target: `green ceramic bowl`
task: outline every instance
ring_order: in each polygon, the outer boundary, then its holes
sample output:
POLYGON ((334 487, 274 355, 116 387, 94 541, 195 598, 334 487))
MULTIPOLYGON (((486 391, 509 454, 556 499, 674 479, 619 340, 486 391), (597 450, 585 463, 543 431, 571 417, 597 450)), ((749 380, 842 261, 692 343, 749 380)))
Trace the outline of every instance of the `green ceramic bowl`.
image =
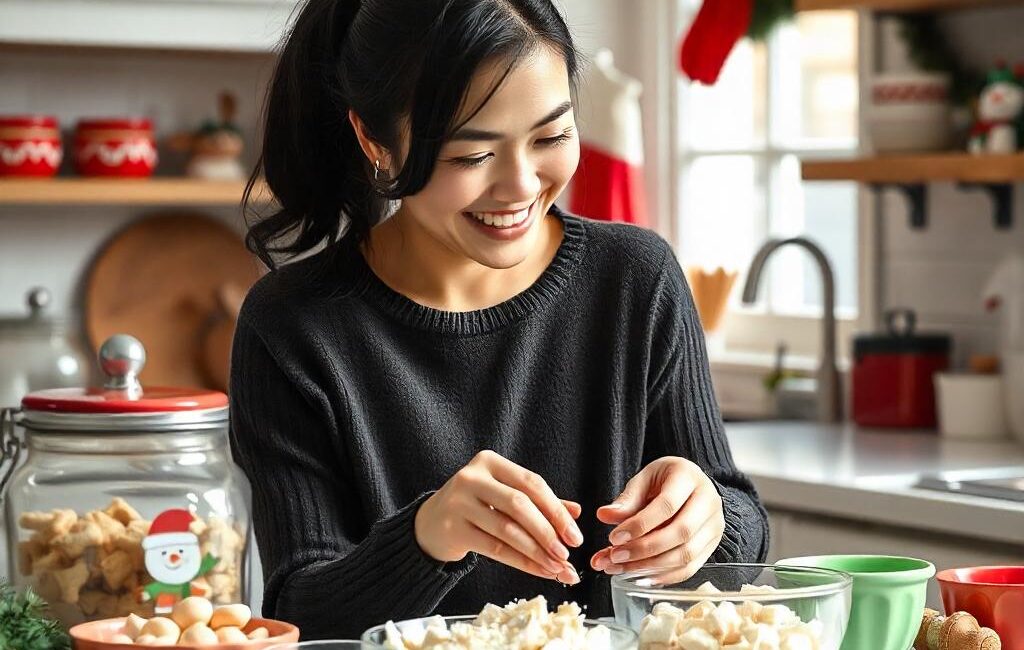
POLYGON ((906 650, 911 647, 919 628, 925 603, 928 580, 935 574, 935 567, 928 561, 907 557, 872 555, 823 555, 781 559, 777 564, 823 568, 841 571, 853 576, 852 606, 850 618, 841 650, 906 650))

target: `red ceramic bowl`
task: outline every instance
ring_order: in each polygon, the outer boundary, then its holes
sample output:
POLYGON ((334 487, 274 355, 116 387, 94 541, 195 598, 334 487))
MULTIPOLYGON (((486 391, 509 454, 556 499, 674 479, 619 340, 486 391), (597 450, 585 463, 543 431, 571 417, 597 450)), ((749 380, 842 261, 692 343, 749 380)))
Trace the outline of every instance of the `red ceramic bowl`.
MULTIPOLYGON (((153 646, 111 642, 112 637, 123 630, 125 617, 93 621, 74 626, 69 630, 74 650, 152 650, 153 646)), ((259 627, 265 627, 270 634, 269 638, 234 644, 217 644, 201 646, 181 645, 167 647, 173 650, 261 650, 275 644, 297 642, 300 635, 298 627, 285 622, 268 619, 253 618, 243 631, 247 632, 259 627)))
POLYGON ((955 611, 967 611, 975 617, 981 625, 995 630, 1001 638, 1003 650, 1024 650, 1024 566, 984 566, 944 570, 935 575, 939 585, 945 611, 947 615, 955 611))
POLYGON ((112 118, 108 119, 87 119, 79 121, 76 129, 74 146, 76 171, 83 176, 147 177, 153 173, 158 160, 152 122, 142 118, 112 118))
POLYGON ((50 177, 57 173, 63 154, 62 142, 56 117, 39 115, 26 115, 24 116, 0 116, 0 176, 50 177))

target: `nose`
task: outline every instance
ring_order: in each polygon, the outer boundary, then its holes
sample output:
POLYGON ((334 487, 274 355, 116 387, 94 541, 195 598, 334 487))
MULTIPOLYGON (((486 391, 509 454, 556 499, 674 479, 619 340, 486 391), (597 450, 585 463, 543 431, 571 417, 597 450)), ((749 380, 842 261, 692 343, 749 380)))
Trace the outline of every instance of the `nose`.
POLYGON ((180 561, 180 556, 177 554, 171 554, 169 557, 172 564, 176 564, 180 561))
POLYGON ((536 166, 526 155, 520 154, 509 159, 507 163, 496 170, 497 176, 492 188, 491 195, 495 201, 503 204, 520 206, 535 199, 540 192, 542 184, 537 172, 536 166))

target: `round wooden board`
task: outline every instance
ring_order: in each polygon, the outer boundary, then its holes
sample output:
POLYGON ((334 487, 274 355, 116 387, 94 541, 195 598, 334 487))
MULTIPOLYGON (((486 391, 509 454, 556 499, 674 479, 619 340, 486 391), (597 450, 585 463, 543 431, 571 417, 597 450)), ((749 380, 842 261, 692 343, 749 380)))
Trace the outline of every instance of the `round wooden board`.
MULTIPOLYGON (((248 289, 260 275, 261 264, 246 250, 241 236, 220 221, 195 213, 155 215, 132 223, 106 243, 95 258, 85 284, 84 304, 86 332, 94 351, 110 336, 116 333, 128 333, 139 339, 146 348, 147 362, 140 378, 144 385, 189 386, 224 389, 204 368, 210 330, 226 316, 217 295, 225 285, 248 289)), ((230 338, 219 337, 221 346, 230 346, 230 338)), ((225 360, 228 350, 222 350, 225 360)))

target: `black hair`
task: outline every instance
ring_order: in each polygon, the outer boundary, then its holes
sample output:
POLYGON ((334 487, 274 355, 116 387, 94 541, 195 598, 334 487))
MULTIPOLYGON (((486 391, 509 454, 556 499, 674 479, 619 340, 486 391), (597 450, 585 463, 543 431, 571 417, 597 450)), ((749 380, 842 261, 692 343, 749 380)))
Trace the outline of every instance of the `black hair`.
POLYGON ((417 193, 428 183, 443 143, 462 124, 454 124, 474 72, 487 61, 505 62, 504 74, 467 119, 480 110, 515 65, 542 45, 564 56, 571 89, 576 90, 579 58, 565 21, 550 0, 307 0, 286 37, 266 98, 262 151, 244 192, 243 210, 256 218, 247 231, 246 245, 271 268, 277 266, 273 256, 297 256, 342 236, 362 242, 387 213, 390 200, 417 193), (385 182, 374 180, 374 169, 363 153, 347 115, 350 108, 362 119, 370 138, 397 157, 401 122, 407 120, 410 147, 399 172, 385 182), (253 211, 253 187, 263 176, 276 203, 266 218, 253 211))

